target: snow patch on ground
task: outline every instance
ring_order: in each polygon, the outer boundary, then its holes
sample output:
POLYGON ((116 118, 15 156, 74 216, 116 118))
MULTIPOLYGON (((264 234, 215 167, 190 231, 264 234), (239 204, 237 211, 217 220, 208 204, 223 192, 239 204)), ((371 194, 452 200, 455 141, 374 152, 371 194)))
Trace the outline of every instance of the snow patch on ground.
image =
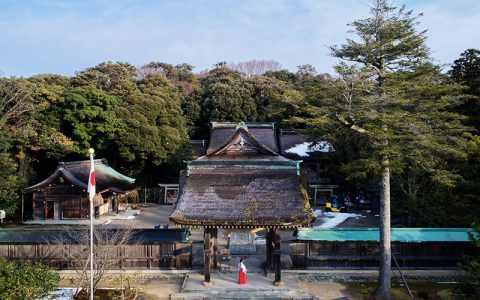
POLYGON ((71 296, 72 295, 73 297, 75 290, 76 289, 68 288, 61 288, 49 293, 49 297, 38 299, 39 300, 45 300, 49 299, 62 300, 68 300, 72 299, 71 296))
POLYGON ((307 153, 310 152, 330 152, 334 151, 333 146, 327 142, 325 141, 321 141, 321 142, 314 144, 309 142, 305 142, 300 144, 298 144, 290 148, 285 150, 286 153, 289 153, 296 154, 302 157, 307 157, 311 156, 307 153))
POLYGON ((325 212, 325 213, 320 210, 314 210, 313 213, 317 218, 317 220, 319 220, 323 221, 323 223, 317 226, 313 226, 316 228, 332 228, 337 226, 349 218, 361 218, 365 217, 360 214, 354 213, 344 213, 336 212, 338 213, 330 212, 325 212))

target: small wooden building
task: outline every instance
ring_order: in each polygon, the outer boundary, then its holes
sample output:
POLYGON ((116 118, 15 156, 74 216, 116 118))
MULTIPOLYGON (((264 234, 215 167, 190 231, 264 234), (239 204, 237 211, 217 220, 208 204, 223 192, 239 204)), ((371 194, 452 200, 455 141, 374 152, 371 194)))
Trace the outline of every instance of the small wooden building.
MULTIPOLYGON (((87 191, 89 170, 90 170, 90 161, 86 161, 64 162, 60 162, 54 173, 41 182, 32 186, 25 188, 23 191, 25 211, 26 211, 25 218, 31 218, 35 220, 87 219, 89 216, 89 203, 87 191), (31 212, 29 213, 29 207, 31 207, 31 212)), ((113 210, 118 210, 118 198, 119 194, 123 194, 135 189, 134 179, 121 174, 109 166, 106 160, 99 159, 94 161, 96 182, 96 195, 94 199, 94 209, 96 218, 113 210)))
POLYGON ((187 168, 181 174, 178 199, 174 210, 170 216, 171 221, 179 225, 201 227, 205 228, 205 281, 210 283, 210 269, 212 265, 214 244, 217 228, 246 229, 267 228, 267 264, 276 267, 275 282, 280 282, 280 229, 301 227, 308 224, 314 220, 307 196, 300 180, 300 161, 291 160, 280 155, 273 123, 213 123, 207 154, 187 163, 187 168))

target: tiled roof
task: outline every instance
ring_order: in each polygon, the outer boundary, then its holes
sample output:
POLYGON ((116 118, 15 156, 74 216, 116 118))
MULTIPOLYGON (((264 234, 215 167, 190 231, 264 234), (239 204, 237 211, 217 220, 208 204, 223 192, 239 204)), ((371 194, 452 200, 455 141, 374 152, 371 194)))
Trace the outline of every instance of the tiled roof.
MULTIPOLYGON (((85 161, 65 162, 60 162, 55 172, 46 179, 39 183, 24 189, 23 192, 28 193, 44 188, 50 184, 55 182, 60 177, 80 189, 85 190, 87 189, 90 166, 90 160, 85 161)), ((98 159, 94 161, 95 170, 96 188, 97 193, 103 192, 109 190, 113 192, 122 193, 135 189, 135 179, 126 176, 118 172, 109 166, 106 160, 98 159)))
MULTIPOLYGON (((275 130, 274 123, 250 123, 246 122, 248 123, 244 123, 247 128, 249 133, 257 140, 266 146, 273 151, 279 153, 279 148, 277 143, 276 134, 275 130)), ((234 134, 239 123, 225 122, 212 122, 209 144, 207 149, 207 153, 213 152, 221 146, 234 134)))

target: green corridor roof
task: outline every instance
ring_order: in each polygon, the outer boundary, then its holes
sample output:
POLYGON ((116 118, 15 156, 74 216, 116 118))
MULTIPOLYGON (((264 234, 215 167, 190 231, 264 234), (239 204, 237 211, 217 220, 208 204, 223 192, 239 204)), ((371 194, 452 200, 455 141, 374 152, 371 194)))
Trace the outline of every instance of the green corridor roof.
MULTIPOLYGON (((474 232, 469 228, 391 228, 391 242, 471 242, 469 233, 474 232)), ((302 241, 372 241, 379 242, 379 228, 302 228, 298 230, 297 240, 302 241)))

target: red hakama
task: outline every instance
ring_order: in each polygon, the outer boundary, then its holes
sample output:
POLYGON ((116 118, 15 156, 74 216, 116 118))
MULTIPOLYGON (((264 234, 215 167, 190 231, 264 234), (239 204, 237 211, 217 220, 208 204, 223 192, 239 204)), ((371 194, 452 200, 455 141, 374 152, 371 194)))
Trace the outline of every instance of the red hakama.
POLYGON ((241 269, 240 268, 238 275, 238 280, 239 284, 246 284, 246 273, 241 269))

